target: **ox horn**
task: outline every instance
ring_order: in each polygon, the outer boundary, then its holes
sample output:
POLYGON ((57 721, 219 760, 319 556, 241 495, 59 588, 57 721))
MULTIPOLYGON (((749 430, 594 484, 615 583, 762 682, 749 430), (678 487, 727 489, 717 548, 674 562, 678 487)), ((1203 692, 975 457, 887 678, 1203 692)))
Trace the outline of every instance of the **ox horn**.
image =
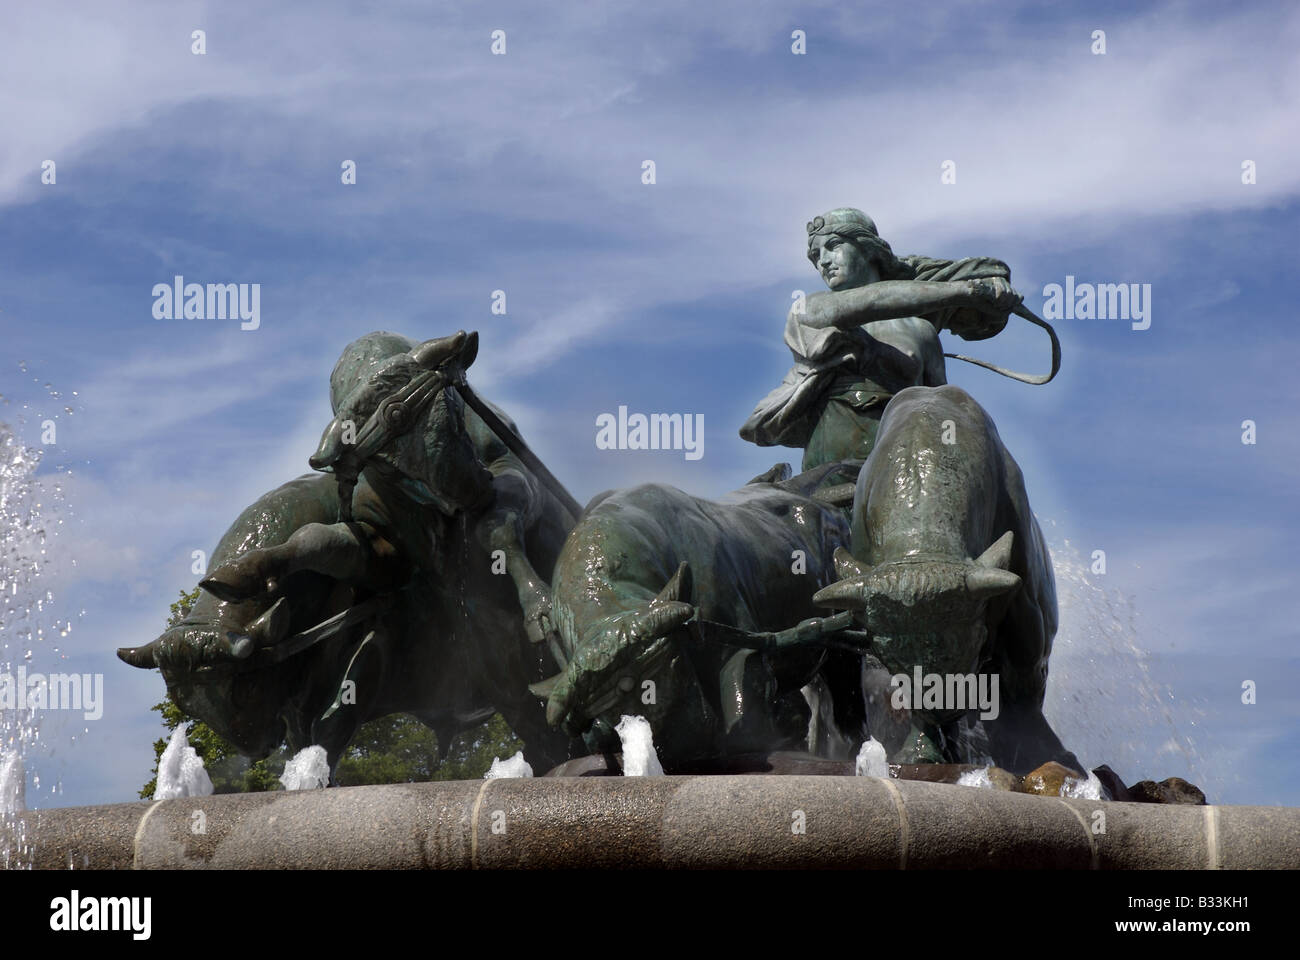
POLYGON ((851 578, 838 581, 817 591, 811 600, 814 604, 834 609, 853 610, 864 610, 866 606, 866 597, 864 593, 864 575, 850 574, 851 578))
POLYGON ((1013 531, 1008 530, 975 560, 977 566, 1005 570, 1009 568, 1014 540, 1013 531))
POLYGON ((988 599, 1009 592, 1019 587, 1022 582, 1019 576, 1006 570, 986 567, 976 567, 966 574, 965 583, 967 593, 975 600, 988 599))
POLYGON ((834 567, 839 580, 818 591, 812 599, 815 604, 836 609, 863 610, 866 606, 866 595, 864 589, 873 568, 853 557, 849 551, 842 546, 837 547, 833 555, 834 567))
POLYGON ((833 557, 836 573, 840 580, 845 580, 867 575, 871 568, 854 558, 848 550, 841 546, 834 551, 833 557))
MULTIPOLYGON (((463 352, 471 336, 462 330, 450 336, 425 341, 411 351, 411 356, 422 368, 430 370, 435 369, 450 358, 463 352)), ((473 334, 475 347, 477 343, 477 334, 473 334)))
POLYGON ((1008 570, 1015 536, 1009 529, 974 561, 975 566, 966 574, 965 583, 967 591, 974 599, 988 599, 1012 591, 1021 585, 1021 578, 1008 570))
POLYGON ((155 656, 159 640, 157 638, 144 646, 118 648, 116 652, 119 659, 132 666, 144 669, 152 669, 157 666, 155 656))
POLYGON ((664 602, 679 601, 689 603, 693 590, 693 575, 688 562, 682 561, 673 576, 655 598, 655 601, 664 602))
POLYGON ((679 627, 695 615, 695 609, 689 601, 693 588, 693 576, 690 566, 686 561, 682 561, 673 575, 636 621, 635 631, 645 637, 658 638, 679 627))
POLYGON ((329 423, 323 434, 317 450, 309 459, 309 464, 313 469, 321 470, 334 464, 342 454, 343 444, 342 440, 343 430, 343 421, 337 417, 329 423))
MULTIPOLYGON (((820 590, 813 597, 814 604, 831 608, 864 612, 871 623, 879 616, 891 622, 900 616, 912 618, 919 598, 916 591, 920 570, 908 571, 901 580, 883 569, 869 568, 849 558, 837 557, 837 571, 843 579, 820 590)), ((990 599, 1021 587, 1021 577, 995 564, 1008 561, 1010 540, 998 542, 961 574, 958 565, 938 564, 933 575, 939 578, 930 589, 937 595, 961 591, 973 602, 990 599)))
MULTIPOLYGON (((189 625, 171 628, 153 641, 140 647, 118 648, 117 656, 129 665, 145 669, 161 668, 182 663, 189 667, 206 665, 227 660, 244 660, 253 652, 257 644, 252 636, 229 631, 223 636, 216 636, 212 632, 189 625)), ((257 632, 262 633, 274 628, 279 616, 269 617, 265 614, 253 626, 264 620, 257 632)))

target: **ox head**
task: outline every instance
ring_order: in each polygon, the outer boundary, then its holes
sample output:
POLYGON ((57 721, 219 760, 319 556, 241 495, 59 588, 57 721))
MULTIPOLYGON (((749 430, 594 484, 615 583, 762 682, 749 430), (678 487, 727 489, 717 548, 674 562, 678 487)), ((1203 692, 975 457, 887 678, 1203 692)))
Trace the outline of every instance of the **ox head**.
POLYGON ((284 705, 293 698, 300 670, 298 664, 278 663, 268 654, 289 637, 292 617, 289 597, 261 598, 241 603, 223 603, 204 593, 186 616, 147 645, 117 650, 119 658, 134 667, 161 669, 171 698, 186 714, 200 718, 247 756, 263 756, 276 747, 285 735, 284 705))
POLYGON ((955 675, 976 672, 988 637, 988 603, 1021 587, 1021 578, 1009 570, 1013 540, 1010 530, 977 558, 965 561, 913 556, 871 567, 856 560, 843 547, 836 550, 835 561, 840 581, 819 591, 812 599, 821 606, 853 610, 872 635, 872 648, 892 673, 910 674, 917 665, 927 674, 955 675))
MULTIPOLYGON (((272 749, 286 733, 298 733, 311 722, 326 694, 313 679, 346 639, 326 639, 313 649, 303 642, 303 633, 352 604, 354 592, 327 575, 302 569, 281 578, 275 591, 230 603, 205 590, 181 618, 150 643, 118 650, 119 659, 135 667, 161 670, 172 699, 190 716, 198 717, 247 755, 260 756, 272 749)), ((212 553, 212 565, 219 566, 252 550, 282 545, 305 523, 333 522, 339 510, 334 481, 317 473, 282 484, 245 509, 224 534, 212 553)))
POLYGON ((404 496, 420 504, 432 505, 448 517, 482 503, 491 493, 491 476, 479 460, 465 427, 463 400, 454 388, 477 356, 478 334, 462 332, 417 344, 406 338, 382 332, 369 334, 346 347, 331 377, 331 400, 335 415, 323 434, 318 450, 308 461, 314 469, 334 473, 339 477, 344 519, 350 519, 351 488, 363 468, 377 486, 395 488, 404 496))

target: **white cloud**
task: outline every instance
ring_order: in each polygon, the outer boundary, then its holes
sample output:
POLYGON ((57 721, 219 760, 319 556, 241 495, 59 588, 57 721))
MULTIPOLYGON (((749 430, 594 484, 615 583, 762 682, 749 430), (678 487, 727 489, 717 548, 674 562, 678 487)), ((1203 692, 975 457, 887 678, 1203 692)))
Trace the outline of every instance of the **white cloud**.
POLYGON ((118 179, 165 156, 189 107, 222 102, 238 112, 238 128, 224 123, 209 147, 224 158, 208 203, 225 206, 237 195, 256 219, 260 192, 272 180, 288 189, 263 215, 279 225, 290 209, 300 229, 334 214, 319 198, 338 173, 319 169, 321 154, 364 153, 373 177, 348 203, 370 215, 405 211, 439 218, 469 209, 465 242, 480 242, 514 222, 580 222, 658 243, 654 272, 630 270, 608 251, 575 265, 567 247, 531 252, 549 285, 538 305, 549 320, 540 356, 564 353, 614 322, 616 312, 590 313, 564 337, 555 332, 569 304, 683 300, 801 273, 801 224, 820 209, 847 202, 869 209, 900 251, 964 254, 948 246, 978 238, 980 251, 1064 233, 1101 239, 1149 216, 1266 207, 1294 196, 1300 186, 1295 118, 1300 71, 1291 55, 1300 31, 1296 10, 1239 8, 1198 23, 1167 10, 1111 22, 1107 56, 1088 55, 1087 32, 1071 21, 1018 34, 988 26, 973 7, 959 39, 947 15, 917 19, 823 7, 809 27, 815 39, 806 61, 788 53, 789 11, 782 4, 747 5, 744 20, 705 17, 695 4, 620 5, 592 19, 520 6, 500 13, 512 25, 510 54, 491 58, 482 17, 458 9, 427 18, 414 6, 380 19, 339 8, 245 12, 198 5, 128 17, 93 13, 74 28, 44 7, 25 8, 10 65, 38 76, 50 48, 80 66, 33 99, 13 88, 0 96, 13 137, 0 169, 0 202, 41 197, 33 172, 45 153, 109 165, 118 179), (504 174, 488 195, 424 195, 399 171, 432 169, 459 180, 492 163, 504 174), (926 51, 928 70, 909 64, 898 81, 883 83, 859 57, 893 57, 908 43, 926 51), (753 92, 733 87, 734 71, 778 69, 788 80, 753 92), (187 51, 190 24, 208 23, 209 54, 196 58, 187 51), (658 162, 658 185, 639 183, 640 161, 658 162), (1244 158, 1260 164, 1258 185, 1239 183, 1244 158), (958 184, 941 186, 939 164, 958 163, 958 184), (576 272, 587 280, 583 295, 559 279, 576 272), (713 70, 709 60, 723 51, 729 61, 713 70))

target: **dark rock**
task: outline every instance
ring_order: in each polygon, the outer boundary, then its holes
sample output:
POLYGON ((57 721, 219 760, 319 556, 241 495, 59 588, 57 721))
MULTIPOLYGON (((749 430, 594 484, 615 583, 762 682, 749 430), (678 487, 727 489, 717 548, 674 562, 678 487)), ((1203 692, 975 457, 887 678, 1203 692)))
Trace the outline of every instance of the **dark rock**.
POLYGON ((1204 793, 1197 787, 1184 779, 1176 777, 1171 777, 1161 782, 1176 798, 1173 802, 1197 805, 1207 805, 1207 799, 1204 793))
POLYGON ((1107 765, 1103 764, 1092 771, 1101 783, 1104 791, 1108 798, 1115 801, 1128 801, 1132 799, 1128 789, 1118 775, 1107 765))
POLYGON ((1135 802, 1175 804, 1206 805, 1207 801, 1203 792, 1194 785, 1178 777, 1172 777, 1158 783, 1148 780, 1141 781, 1129 789, 1129 799, 1135 802))

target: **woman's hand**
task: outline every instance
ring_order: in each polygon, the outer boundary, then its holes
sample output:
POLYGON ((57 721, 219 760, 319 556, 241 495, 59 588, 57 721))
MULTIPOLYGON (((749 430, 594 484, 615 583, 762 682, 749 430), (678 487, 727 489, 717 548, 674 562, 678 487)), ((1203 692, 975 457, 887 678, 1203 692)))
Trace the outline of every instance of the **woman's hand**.
POLYGON ((1000 315, 1009 314, 1023 302, 1023 296, 1014 290, 1008 281, 1001 278, 988 278, 965 281, 970 289, 972 301, 971 305, 982 312, 1000 315))

